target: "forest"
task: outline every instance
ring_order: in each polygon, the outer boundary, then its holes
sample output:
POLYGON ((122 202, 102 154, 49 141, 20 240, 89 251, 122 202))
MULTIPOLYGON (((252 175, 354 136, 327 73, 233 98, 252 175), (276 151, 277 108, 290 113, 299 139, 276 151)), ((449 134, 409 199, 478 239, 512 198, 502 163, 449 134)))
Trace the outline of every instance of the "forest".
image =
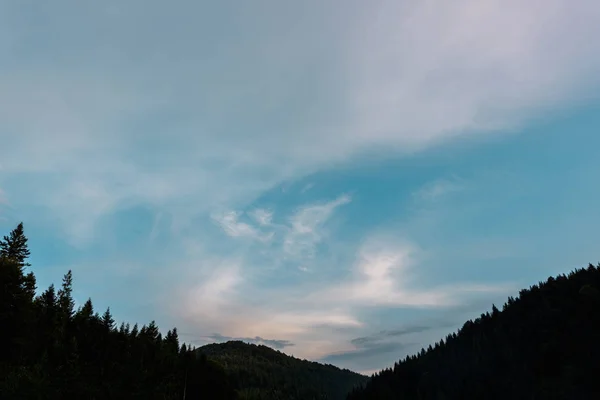
POLYGON ((376 374, 362 387, 356 389, 348 396, 348 400, 378 399, 442 400, 455 399, 581 399, 600 398, 600 304, 600 266, 590 265, 586 268, 577 269, 566 275, 562 274, 520 291, 518 298, 509 297, 500 311, 496 306, 476 319, 465 322, 461 329, 416 354, 399 361, 395 365, 376 374))
POLYGON ((109 309, 99 314, 90 299, 77 307, 73 299, 73 274, 68 270, 58 288, 53 285, 39 292, 28 262, 30 254, 23 226, 19 225, 0 241, 0 399, 219 399, 290 400, 343 399, 352 400, 375 399, 439 400, 458 399, 577 399, 600 398, 600 344, 600 266, 592 265, 553 277, 521 291, 516 298, 510 297, 500 310, 496 306, 476 319, 465 322, 462 328, 415 354, 408 356, 369 378, 350 371, 295 358, 269 348, 235 341, 195 348, 179 341, 177 328, 170 329, 163 335, 154 321, 142 326, 124 323, 117 325, 109 309))
POLYGON ((117 326, 109 308, 100 314, 95 310, 91 298, 77 308, 73 298, 73 275, 70 270, 65 274, 59 289, 52 285, 37 295, 35 275, 30 271, 28 242, 22 223, 0 241, 0 395, 0 399, 162 399, 244 399, 249 400, 344 399, 349 390, 368 378, 346 370, 293 358, 265 347, 236 342, 223 345, 211 345, 197 349, 179 341, 177 329, 173 328, 163 335, 154 321, 142 326, 123 323, 117 326))
POLYGON ((239 387, 240 399, 317 399, 344 400, 349 392, 355 387, 367 381, 367 377, 348 370, 342 370, 333 366, 297 359, 263 345, 248 344, 238 341, 232 341, 225 343, 213 344, 200 347, 197 351, 220 363, 239 387))

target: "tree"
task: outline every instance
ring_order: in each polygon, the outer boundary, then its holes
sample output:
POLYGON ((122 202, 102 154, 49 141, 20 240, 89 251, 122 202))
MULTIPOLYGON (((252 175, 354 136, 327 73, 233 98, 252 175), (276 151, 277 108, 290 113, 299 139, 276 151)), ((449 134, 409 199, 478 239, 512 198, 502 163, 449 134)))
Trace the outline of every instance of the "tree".
POLYGON ((164 339, 164 340, 166 347, 170 353, 174 354, 178 354, 179 352, 179 342, 177 330, 176 328, 173 329, 168 331, 164 339))
POLYGON ((64 318, 69 319, 73 316, 74 310, 74 301, 72 295, 72 287, 73 283, 72 272, 70 269, 63 277, 62 286, 58 293, 58 301, 60 310, 64 318))
POLYGON ((0 240, 0 255, 8 258, 16 260, 21 267, 29 266, 31 265, 25 261, 30 257, 30 252, 28 248, 28 239, 24 234, 23 224, 21 221, 16 228, 12 230, 8 236, 4 236, 3 240, 0 240))
POLYGON ((112 331, 115 327, 115 321, 112 316, 110 309, 110 307, 108 307, 104 314, 103 314, 101 322, 106 331, 108 332, 112 331))
POLYGON ((81 317, 82 319, 86 320, 90 320, 94 315, 94 310, 91 298, 88 298, 88 299, 81 308, 78 313, 81 317))
POLYGON ((187 398, 235 399, 234 384, 218 366, 200 362, 189 349, 177 352, 178 342, 177 331, 173 329, 167 339, 162 340, 158 328, 154 322, 138 332, 137 324, 130 332, 128 323, 119 331, 115 330, 109 307, 102 317, 95 314, 91 298, 74 314, 73 279, 71 270, 66 274, 58 292, 53 285, 35 298, 35 277, 32 273, 24 274, 28 253, 22 224, 0 243, 0 398, 60 400, 67 398, 96 399, 120 398, 143 399, 178 399, 182 397, 186 370, 203 384, 191 383, 187 398), (166 341, 174 351, 167 351, 166 341))

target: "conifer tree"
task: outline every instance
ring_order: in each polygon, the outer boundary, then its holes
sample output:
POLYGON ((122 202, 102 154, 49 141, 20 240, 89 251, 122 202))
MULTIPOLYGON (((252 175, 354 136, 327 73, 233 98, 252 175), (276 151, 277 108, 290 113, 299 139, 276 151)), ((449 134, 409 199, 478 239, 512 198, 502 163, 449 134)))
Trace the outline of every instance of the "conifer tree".
POLYGON ((70 270, 64 275, 61 288, 58 292, 58 301, 60 310, 64 318, 69 319, 73 316, 74 310, 74 301, 72 295, 72 286, 73 284, 72 271, 70 270))
POLYGON ((115 321, 112 316, 110 309, 110 307, 108 307, 104 314, 103 314, 101 322, 106 331, 108 332, 112 331, 115 327, 115 321))
POLYGON ((21 221, 16 228, 12 230, 8 236, 4 236, 3 240, 0 240, 0 255, 8 258, 16 260, 21 267, 29 266, 31 265, 25 261, 30 257, 30 252, 28 248, 28 238, 25 236, 23 224, 21 221))

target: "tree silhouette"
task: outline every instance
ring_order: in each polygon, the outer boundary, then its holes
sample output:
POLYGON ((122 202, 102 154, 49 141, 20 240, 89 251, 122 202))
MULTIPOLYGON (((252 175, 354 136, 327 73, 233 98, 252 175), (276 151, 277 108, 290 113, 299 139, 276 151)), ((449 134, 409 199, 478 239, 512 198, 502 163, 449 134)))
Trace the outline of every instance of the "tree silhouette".
POLYGON ((491 314, 485 313, 473 321, 467 321, 457 333, 451 334, 428 349, 397 363, 393 367, 375 374, 365 386, 356 389, 348 396, 348 400, 375 399, 555 399, 599 398, 600 387, 597 383, 598 361, 600 357, 599 337, 597 329, 600 324, 600 266, 589 265, 586 269, 577 269, 568 274, 549 278, 544 282, 520 291, 518 298, 509 297, 501 312, 493 305, 491 314))

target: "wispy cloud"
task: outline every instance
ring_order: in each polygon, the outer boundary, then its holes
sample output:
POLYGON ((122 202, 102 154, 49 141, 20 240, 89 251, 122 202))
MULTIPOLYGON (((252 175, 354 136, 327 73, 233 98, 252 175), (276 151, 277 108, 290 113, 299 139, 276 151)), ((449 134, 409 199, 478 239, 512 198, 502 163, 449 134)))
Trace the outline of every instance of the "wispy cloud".
POLYGON ((314 187, 314 183, 310 182, 312 183, 308 183, 302 188, 301 193, 304 193, 308 191, 314 187))
POLYGON ((408 334, 419 333, 432 329, 432 326, 410 326, 405 328, 393 330, 389 330, 381 331, 375 334, 369 336, 359 337, 351 340, 351 343, 358 348, 368 348, 382 341, 383 339, 392 337, 396 338, 397 337, 408 335, 408 334))
POLYGON ((465 188, 465 182, 457 177, 455 176, 450 179, 439 179, 431 182, 425 185, 413 193, 413 198, 418 201, 432 201, 437 200, 443 196, 459 191, 465 188))
POLYGON ((598 4, 593 0, 581 0, 575 8, 567 0, 532 1, 462 0, 446 4, 382 0, 375 7, 354 3, 341 11, 335 4, 319 5, 319 13, 312 12, 315 2, 291 7, 264 0, 258 7, 243 6, 238 15, 188 1, 172 9, 157 1, 146 1, 143 8, 119 5, 119 13, 107 12, 104 4, 89 9, 60 3, 48 11, 48 24, 33 29, 28 9, 20 5, 3 5, 4 22, 0 31, 5 59, 0 87, 3 127, 0 131, 4 187, 19 204, 50 208, 65 232, 79 243, 92 240, 99 219, 127 203, 151 203, 187 222, 219 206, 234 209, 245 206, 267 189, 380 145, 404 151, 428 146, 455 136, 516 127, 543 108, 556 106, 595 91, 600 61, 597 43, 586 38, 598 36, 598 4), (159 16, 181 27, 157 37, 153 27, 143 23, 159 16), (23 188, 6 181, 9 176, 25 172, 38 174, 36 183, 23 188), (237 27, 245 39, 241 43, 217 32, 230 24, 237 27), (294 112, 281 112, 281 104, 294 104, 294 112), (220 37, 219 41, 196 40, 200 37, 220 37), (206 54, 218 54, 206 64, 206 54), (106 35, 95 34, 111 26, 106 35), (250 59, 251 54, 269 55, 250 59), (287 35, 272 35, 283 30, 287 35))
MULTIPOLYGON (((191 287, 186 284, 186 290, 178 295, 177 302, 186 315, 192 318, 199 318, 209 323, 222 318, 238 299, 238 290, 244 279, 239 264, 235 263, 222 263, 224 264, 211 266, 211 268, 204 268, 200 276, 201 280, 194 280, 191 287)), ((171 305, 176 308, 176 303, 171 305)))
POLYGON ((426 283, 420 282, 422 278, 417 260, 420 252, 416 246, 402 239, 396 240, 375 235, 359 251, 352 276, 344 281, 330 285, 325 289, 309 294, 310 302, 329 304, 342 304, 360 307, 392 306, 397 307, 436 308, 449 308, 459 306, 473 296, 484 294, 505 293, 514 288, 514 284, 510 283, 483 284, 479 283, 461 282, 427 287, 426 283))
POLYGON ((366 368, 371 368, 375 365, 381 365, 381 356, 386 355, 393 360, 398 358, 390 355, 400 353, 405 349, 414 345, 413 343, 386 342, 367 348, 362 348, 354 350, 344 351, 330 354, 320 359, 323 362, 336 364, 351 365, 354 370, 363 372, 366 368))
MULTIPOLYGON (((292 215, 256 201, 277 191, 276 199, 297 206, 289 191, 274 190, 305 178, 317 182, 316 173, 345 167, 383 149, 387 154, 402 155, 462 138, 515 131, 544 111, 559 109, 597 96, 600 79, 600 42, 588 39, 600 36, 598 0, 544 0, 458 0, 450 2, 381 0, 376 2, 284 2, 269 0, 240 4, 234 14, 221 2, 178 1, 176 6, 155 0, 108 1, 83 4, 59 0, 44 8, 44 25, 24 2, 0 2, 0 185, 20 219, 35 220, 40 230, 53 233, 53 243, 68 243, 89 259, 122 265, 123 254, 151 259, 162 255, 159 272, 136 266, 149 288, 161 287, 163 306, 183 324, 234 337, 284 337, 295 343, 299 353, 319 357, 334 351, 347 351, 351 339, 366 334, 364 312, 375 307, 443 309, 470 301, 472 296, 503 292, 506 284, 481 284, 457 277, 450 283, 431 282, 437 269, 426 260, 443 242, 462 251, 449 228, 440 233, 440 226, 466 226, 471 221, 452 219, 465 209, 428 210, 427 221, 406 221, 399 234, 382 239, 371 230, 361 230, 362 244, 349 241, 328 260, 318 258, 320 247, 331 243, 331 219, 351 201, 350 196, 299 206, 292 215), (136 207, 148 207, 157 218, 149 237, 166 239, 150 254, 129 254, 121 247, 112 255, 98 250, 110 236, 100 228, 118 213, 136 207), (273 268, 285 258, 294 264, 288 270, 273 268), (211 237, 215 221, 225 235, 211 237), (336 268, 336 274, 324 274, 326 262, 336 268), (156 24, 176 28, 157 31, 156 24), (344 330, 344 340, 333 336, 344 330)), ((447 179, 424 186, 414 199, 447 200, 464 182, 447 179)), ((302 197, 315 196, 319 183, 302 197)), ((476 251, 492 254, 493 245, 476 251)))
POLYGON ((314 257, 315 247, 323 238, 324 233, 322 229, 324 225, 336 209, 341 206, 350 202, 351 198, 347 195, 343 195, 334 200, 326 203, 308 205, 301 208, 289 219, 290 225, 284 240, 284 249, 287 254, 294 257, 303 257, 310 258, 314 257))
MULTIPOLYGON (((272 233, 262 233, 261 231, 245 222, 240 222, 239 217, 243 214, 235 211, 231 211, 220 214, 213 214, 212 218, 223 230, 226 234, 232 237, 247 237, 262 241, 267 241, 272 237, 272 233)), ((264 220, 267 217, 263 214, 262 216, 264 220)))
POLYGON ((424 324, 407 325, 401 328, 384 330, 378 332, 367 336, 358 337, 351 340, 350 343, 359 349, 363 348, 364 349, 375 347, 388 342, 402 340, 407 336, 419 334, 436 329, 456 326, 456 322, 440 321, 434 321, 424 324))
MULTIPOLYGON (((289 287, 275 287, 255 286, 250 279, 242 291, 234 290, 241 280, 234 270, 224 270, 223 274, 217 274, 200 287, 189 292, 194 302, 184 306, 188 329, 206 329, 217 326, 225 337, 252 338, 269 336, 287 337, 296 344, 295 353, 302 356, 321 357, 337 348, 341 351, 352 351, 358 359, 363 353, 355 348, 361 344, 364 348, 369 341, 376 348, 388 346, 390 339, 430 328, 425 326, 386 330, 377 334, 357 338, 356 331, 366 329, 363 311, 381 306, 388 307, 451 309, 470 301, 474 293, 488 295, 507 290, 505 284, 486 285, 460 282, 452 285, 428 287, 426 281, 420 282, 426 275, 419 270, 424 266, 418 264, 418 248, 404 240, 394 240, 375 235, 359 249, 354 265, 339 266, 341 270, 347 269, 352 275, 339 281, 312 281, 308 284, 289 287), (344 336, 318 336, 319 329, 333 330, 346 329, 344 336), (209 308, 215 311, 211 313, 197 311, 209 308), (223 299, 221 303, 210 298, 223 299), (348 343, 354 348, 348 350, 348 343)), ((249 273, 254 268, 247 264, 241 269, 249 273)))
POLYGON ((250 212, 249 215, 258 223, 263 226, 266 226, 271 224, 273 216, 273 212, 265 209, 257 208, 250 212))

